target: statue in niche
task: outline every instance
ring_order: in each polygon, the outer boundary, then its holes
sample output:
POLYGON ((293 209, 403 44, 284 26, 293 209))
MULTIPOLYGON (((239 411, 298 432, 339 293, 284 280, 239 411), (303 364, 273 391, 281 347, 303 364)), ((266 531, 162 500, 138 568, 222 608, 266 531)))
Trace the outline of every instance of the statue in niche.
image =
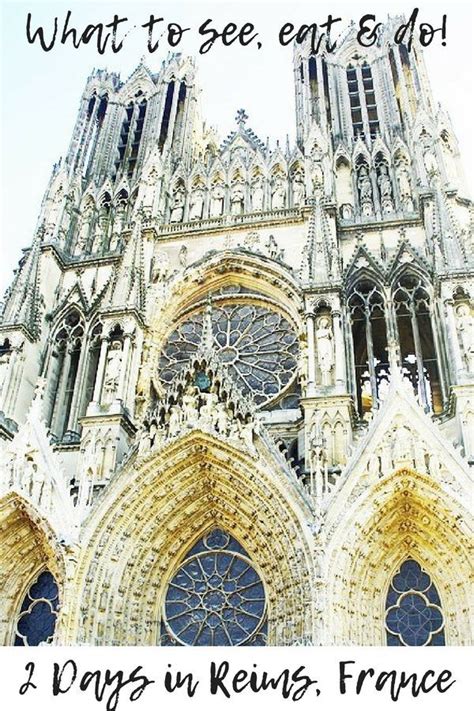
POLYGON ((32 500, 38 503, 40 502, 45 480, 43 472, 39 469, 37 464, 32 460, 28 458, 25 469, 26 487, 30 487, 31 496, 32 500))
POLYGON ((167 281, 171 274, 171 269, 169 259, 167 254, 163 251, 156 253, 152 260, 151 271, 151 281, 154 283, 167 281))
POLYGON ((436 158, 430 145, 428 137, 425 137, 422 142, 423 144, 423 160, 426 172, 430 177, 438 173, 438 167, 437 163, 436 158))
POLYGON ((244 211, 244 197, 243 184, 239 181, 232 186, 231 191, 230 199, 231 207, 231 215, 241 215, 244 211))
POLYGON ((76 245, 75 254, 78 255, 86 250, 92 225, 94 210, 93 203, 88 202, 83 211, 76 245))
POLYGON ((153 168, 148 175, 145 180, 144 191, 143 193, 142 204, 148 214, 150 214, 153 206, 155 195, 155 191, 156 185, 158 181, 158 176, 157 172, 153 168))
POLYGON ((404 426, 398 426, 395 431, 392 442, 392 457, 395 466, 412 462, 413 458, 412 451, 412 440, 410 430, 404 426))
POLYGON ((310 484, 310 493, 319 497, 323 492, 323 486, 326 462, 326 450, 325 452, 326 443, 323 436, 321 426, 318 418, 315 418, 312 423, 309 434, 309 448, 308 446, 310 474, 311 475, 310 484))
POLYGON ((334 363, 334 356, 333 333, 330 319, 323 315, 318 321, 316 332, 317 358, 322 380, 322 385, 331 385, 331 373, 334 363))
POLYGON ((264 187, 262 175, 258 174, 254 179, 251 186, 251 203, 253 212, 258 212, 263 210, 264 192, 264 187))
POLYGON ((180 408, 177 404, 171 405, 168 426, 169 437, 171 438, 175 437, 179 434, 181 427, 181 412, 180 408))
POLYGON ((286 191, 284 179, 280 175, 275 179, 273 187, 271 199, 272 209, 276 210, 285 208, 286 200, 286 191))
POLYGON ((296 172, 293 177, 292 185, 293 199, 293 207, 299 207, 304 203, 305 193, 304 181, 303 176, 300 172, 296 172))
POLYGON ((188 267, 187 266, 188 258, 188 250, 186 246, 187 245, 182 245, 180 249, 178 257, 180 265, 184 268, 188 267))
POLYGON ((184 189, 180 186, 174 189, 172 203, 170 218, 170 223, 175 223, 183 221, 185 200, 184 189))
POLYGON ((379 173, 377 179, 381 200, 382 208, 385 213, 390 213, 393 211, 392 186, 387 166, 383 163, 379 166, 379 173))
POLYGON ((210 217, 217 217, 223 215, 224 201, 225 193, 223 184, 220 182, 213 186, 211 191, 210 202, 210 217))
POLYGON ((215 417, 217 409, 218 399, 217 391, 215 386, 212 386, 210 392, 203 394, 204 403, 200 409, 200 418, 204 427, 208 427, 212 425, 215 421, 215 417))
POLYGON ((254 423, 250 420, 247 422, 238 423, 240 435, 240 438, 249 451, 252 453, 255 451, 254 440, 254 423))
POLYGON ((313 191, 316 192, 323 188, 324 184, 324 172, 322 164, 323 156, 321 148, 315 143, 311 151, 312 179, 313 191))
POLYGON ((227 433, 229 422, 229 417, 225 403, 219 402, 216 408, 216 413, 215 417, 216 427, 219 434, 224 435, 227 433))
POLYGON ((204 200, 204 191, 201 186, 198 186, 191 192, 189 217, 190 221, 197 220, 201 220, 203 216, 204 200))
POLYGON ((457 327, 464 360, 468 372, 474 373, 474 321, 468 303, 461 303, 456 309, 456 315, 457 327))
POLYGON ((121 367, 122 359, 122 345, 120 341, 117 340, 112 342, 107 355, 107 360, 104 379, 104 392, 103 403, 109 403, 113 400, 117 390, 121 367))
POLYGON ((192 385, 188 385, 182 399, 184 421, 192 428, 197 422, 199 416, 198 405, 198 392, 196 387, 192 385))
POLYGON ((402 159, 396 164, 396 175, 401 203, 403 207, 406 211, 413 211, 413 203, 409 173, 409 171, 405 161, 402 159))
POLYGON ((373 215, 373 210, 372 187, 368 169, 366 165, 362 165, 359 170, 359 173, 357 183, 358 186, 360 203, 362 208, 362 212, 365 216, 369 216, 373 215))

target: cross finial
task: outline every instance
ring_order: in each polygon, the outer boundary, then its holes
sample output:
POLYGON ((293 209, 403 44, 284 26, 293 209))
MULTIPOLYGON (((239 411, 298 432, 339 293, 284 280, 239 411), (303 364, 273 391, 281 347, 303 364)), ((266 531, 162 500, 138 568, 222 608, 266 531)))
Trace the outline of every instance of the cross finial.
POLYGON ((235 119, 239 127, 239 129, 243 128, 248 118, 248 116, 245 111, 244 109, 239 109, 236 114, 236 115, 235 119))

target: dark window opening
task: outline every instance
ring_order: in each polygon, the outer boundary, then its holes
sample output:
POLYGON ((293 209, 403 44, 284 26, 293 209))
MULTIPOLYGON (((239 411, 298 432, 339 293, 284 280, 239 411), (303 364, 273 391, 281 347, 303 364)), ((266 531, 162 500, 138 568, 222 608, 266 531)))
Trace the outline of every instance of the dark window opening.
POLYGON ((163 115, 160 131, 159 139, 158 144, 161 151, 164 146, 168 133, 169 124, 172 104, 173 100, 175 85, 174 81, 169 83, 167 90, 163 115))

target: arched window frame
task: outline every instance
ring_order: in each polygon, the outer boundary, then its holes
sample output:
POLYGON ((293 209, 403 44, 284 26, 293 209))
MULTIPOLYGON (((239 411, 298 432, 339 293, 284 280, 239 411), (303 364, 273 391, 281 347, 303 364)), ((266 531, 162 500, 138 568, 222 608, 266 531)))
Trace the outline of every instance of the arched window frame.
POLYGON ((380 389, 381 383, 390 380, 390 365, 388 347, 389 330, 387 320, 387 304, 383 288, 376 283, 372 278, 360 278, 351 288, 348 298, 348 312, 351 328, 351 336, 353 359, 354 394, 357 400, 358 410, 361 417, 378 408, 380 397, 380 389), (367 357, 367 365, 357 362, 356 354, 359 344, 356 340, 355 323, 360 321, 365 339, 365 350, 367 357), (364 382, 369 384, 371 396, 371 408, 364 408, 363 394, 364 382), (374 326, 373 321, 376 319, 382 323, 383 332, 376 336, 380 343, 374 350, 374 326), (380 353, 384 348, 386 352, 384 359, 376 358, 375 349, 380 353), (365 374, 364 370, 368 373, 363 382, 362 378, 365 374), (374 315, 378 310, 379 316, 374 315))
POLYGON ((85 321, 78 307, 71 307, 60 317, 52 339, 48 364, 48 377, 52 384, 50 412, 48 422, 50 428, 54 435, 60 440, 64 437, 71 423, 71 415, 77 390, 80 386, 80 366, 85 334, 85 321), (56 372, 54 372, 54 360, 58 356, 60 360, 56 372))
POLYGON ((426 279, 415 271, 407 270, 399 274, 392 284, 392 300, 394 311, 394 326, 397 336, 402 373, 411 383, 423 409, 439 414, 443 410, 445 397, 440 354, 440 345, 436 336, 438 329, 435 321, 434 302, 431 289, 426 279), (402 319, 406 319, 410 329, 405 335, 401 331, 402 319), (414 353, 405 355, 410 337, 410 330, 414 353), (425 327, 421 326, 426 318, 425 327), (433 390, 432 384, 437 387, 433 390), (410 359, 411 354, 415 360, 410 359))
MULTIPOLYGON (((444 646, 446 642, 446 621, 443 609, 442 597, 439 592, 439 587, 433 577, 417 559, 408 557, 400 561, 392 573, 385 588, 383 600, 383 615, 384 637, 388 646, 444 646), (416 622, 416 616, 410 617, 409 607, 417 604, 413 598, 419 598, 418 602, 431 610, 428 618, 434 629, 427 636, 426 641, 422 644, 408 644, 409 630, 404 635, 401 631, 407 624, 416 622), (408 575, 403 581, 403 569, 407 564, 419 574, 418 578, 413 580, 413 584, 422 581, 421 585, 416 584, 408 586, 408 575), (397 608, 403 612, 401 603, 407 598, 411 598, 405 610, 405 614, 397 613, 397 608), (401 576, 399 584, 396 579, 401 576)), ((418 636, 420 639, 420 630, 418 635, 414 634, 412 638, 418 636)), ((426 612, 422 617, 426 620, 426 612)))
POLYGON ((162 646, 209 646, 209 635, 214 642, 211 646, 262 646, 266 645, 268 622, 268 597, 263 577, 257 566, 240 542, 224 528, 213 527, 195 539, 170 576, 162 602, 160 641, 162 646), (226 568, 214 562, 212 575, 210 571, 209 559, 214 555, 216 562, 218 554, 232 558, 233 562, 226 568), (189 635, 185 634, 189 627, 194 627, 196 614, 202 624, 194 637, 195 643, 200 640, 201 644, 194 644, 189 635), (226 612, 229 608, 241 615, 240 624, 233 623, 231 614, 226 612), (187 586, 187 580, 191 581, 192 596, 181 595, 187 586), (185 619, 184 627, 172 623, 181 617, 185 619), (215 603, 206 605, 206 597, 216 596, 215 603), (239 580, 248 574, 251 578, 239 587, 239 580), (220 617, 219 624, 214 627, 210 622, 213 617, 220 617), (233 594, 244 599, 244 603, 232 601, 233 594), (175 615, 168 614, 176 604, 184 607, 175 609, 175 615), (233 571, 236 560, 238 576, 233 571), (215 541, 216 545, 209 545, 209 541, 215 541), (216 641, 217 629, 219 627, 219 637, 216 641), (240 627, 241 632, 236 631, 236 627, 240 627), (207 558, 207 563, 200 564, 207 558), (182 575, 184 582, 178 578, 182 575), (221 609, 226 611, 220 615, 221 609))
MULTIPOLYGON (((12 637, 12 644, 15 646, 38 646, 36 645, 29 645, 26 632, 22 633, 19 626, 21 626, 21 620, 28 617, 37 605, 47 603, 50 607, 52 616, 54 617, 53 632, 44 639, 38 641, 38 644, 49 644, 53 642, 55 631, 59 607, 60 593, 58 582, 54 576, 48 568, 42 568, 35 573, 31 578, 27 586, 23 589, 18 606, 13 626, 12 637), (53 587, 48 594, 32 597, 32 591, 45 574, 49 575, 56 590, 56 595, 53 587)), ((44 588, 43 593, 48 592, 44 588)))

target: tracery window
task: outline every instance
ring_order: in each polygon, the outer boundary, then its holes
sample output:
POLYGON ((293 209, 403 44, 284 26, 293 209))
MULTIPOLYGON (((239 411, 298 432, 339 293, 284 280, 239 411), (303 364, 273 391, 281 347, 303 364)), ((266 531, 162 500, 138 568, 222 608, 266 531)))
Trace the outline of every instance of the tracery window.
MULTIPOLYGON (((298 346, 297 335, 287 320, 278 313, 255 303, 222 303, 212 307, 211 319, 212 325, 213 346, 220 358, 244 393, 252 395, 256 404, 261 405, 275 399, 294 380, 296 373, 298 346)), ((169 337, 164 347, 160 361, 160 375, 165 384, 170 384, 196 352, 203 340, 203 330, 207 312, 203 308, 190 316, 177 327, 169 337)))
POLYGON ((352 326, 352 334, 354 349, 354 362, 358 410, 361 417, 370 412, 383 397, 384 393, 388 386, 390 371, 388 357, 384 299, 378 288, 371 282, 367 281, 358 283, 353 290, 348 303, 352 326))
POLYGON ((203 537, 188 553, 170 582, 164 604, 161 631, 161 645, 166 646, 262 646, 266 644, 267 628, 265 591, 259 575, 242 546, 226 532, 216 528, 203 537))
POLYGON ((393 578, 387 595, 385 609, 385 623, 388 646, 445 646, 444 619, 438 592, 430 577, 414 559, 407 559, 402 564, 393 578))
POLYGON ((359 135, 363 138, 368 135, 374 141, 379 127, 379 123, 372 72, 370 66, 365 62, 360 66, 354 66, 350 64, 346 70, 346 75, 354 139, 359 135), (360 100, 363 95, 364 101, 360 100))
POLYGON ((42 643, 52 643, 57 618, 58 606, 58 586, 53 576, 47 569, 38 575, 35 581, 31 584, 25 596, 16 622, 14 646, 37 646, 42 643))
POLYGON ((397 282, 394 292, 394 301, 399 339, 403 377, 411 383, 421 402, 424 407, 436 413, 441 412, 443 405, 436 351, 431 320, 429 295, 420 278, 411 274, 404 274, 397 282))
POLYGON ((51 400, 49 426, 54 434, 61 439, 65 433, 70 423, 71 408, 75 390, 79 363, 84 334, 84 324, 80 314, 75 308, 65 315, 56 333, 53 344, 48 375, 51 384, 50 394, 51 400))

